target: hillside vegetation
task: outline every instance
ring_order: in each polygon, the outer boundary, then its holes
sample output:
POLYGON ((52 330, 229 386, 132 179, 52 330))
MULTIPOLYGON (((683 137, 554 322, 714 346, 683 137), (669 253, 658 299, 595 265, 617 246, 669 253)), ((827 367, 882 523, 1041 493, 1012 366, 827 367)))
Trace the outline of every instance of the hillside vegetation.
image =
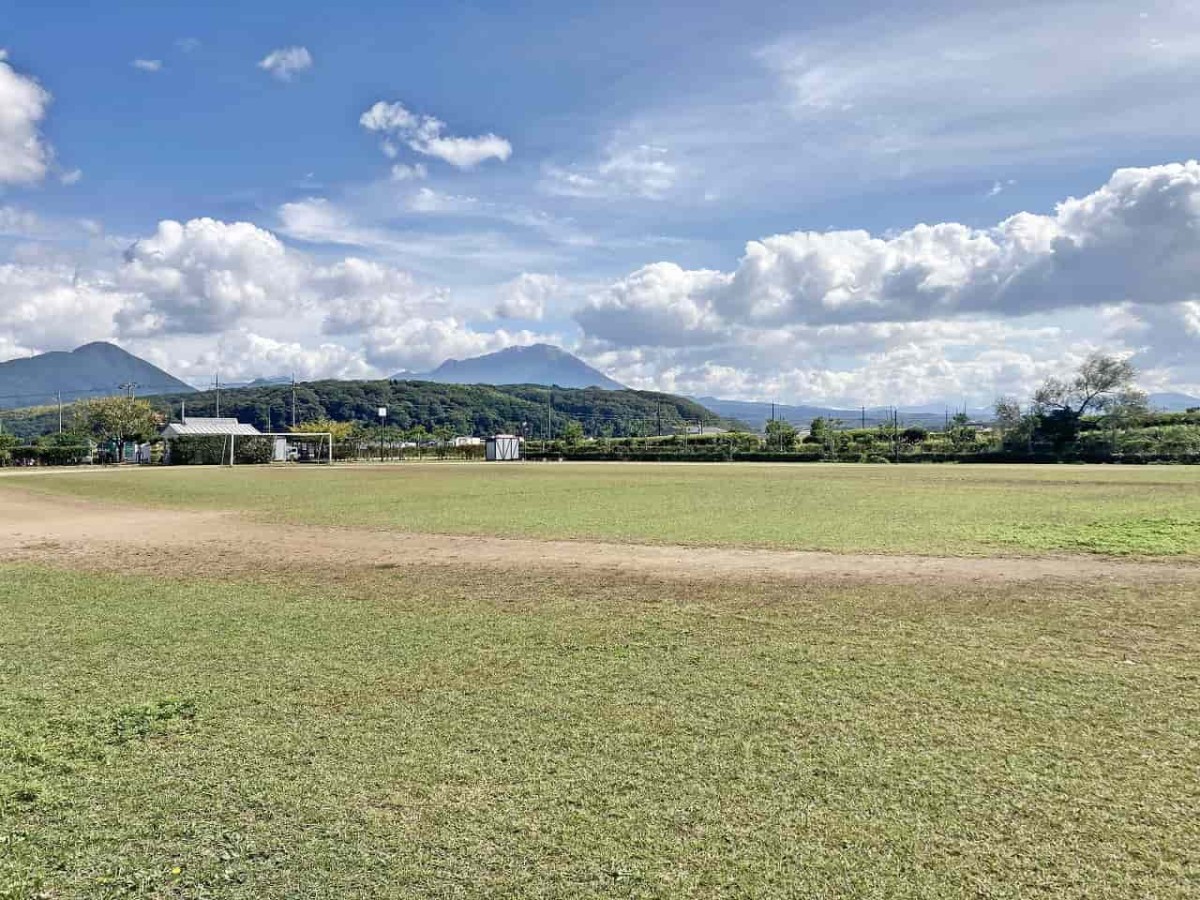
MULTIPOLYGON (((524 433, 534 438, 561 434, 569 423, 579 423, 587 435, 670 434, 687 424, 732 425, 736 424, 719 418, 698 403, 673 395, 648 391, 552 388, 538 385, 464 385, 414 381, 327 381, 298 384, 293 391, 292 385, 266 385, 220 390, 219 399, 221 416, 233 416, 264 431, 285 429, 291 424, 319 420, 378 424, 377 408, 388 408, 387 424, 401 430, 423 425, 429 431, 443 426, 458 434, 524 433)), ((2 430, 22 438, 34 438, 58 430, 58 414, 56 406, 5 411, 2 430)), ((217 391, 160 394, 147 399, 158 413, 177 419, 185 402, 188 416, 212 416, 217 414, 217 391)), ((66 418, 69 426, 73 411, 68 408, 66 418)))

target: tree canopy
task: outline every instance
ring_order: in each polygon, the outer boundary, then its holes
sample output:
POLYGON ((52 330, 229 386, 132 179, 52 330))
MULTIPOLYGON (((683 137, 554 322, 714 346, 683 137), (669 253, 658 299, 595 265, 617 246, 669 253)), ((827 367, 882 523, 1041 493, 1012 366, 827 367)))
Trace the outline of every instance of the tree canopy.
POLYGON ((1056 378, 1047 379, 1035 393, 1033 399, 1035 411, 1045 414, 1061 413, 1077 419, 1090 412, 1100 412, 1123 398, 1132 399, 1129 395, 1137 395, 1132 385, 1137 373, 1135 367, 1126 359, 1093 352, 1084 361, 1073 378, 1066 381, 1056 378))
POLYGON ((75 405, 74 414, 77 427, 101 441, 146 440, 156 433, 162 420, 155 412, 149 401, 122 396, 86 400, 75 405))

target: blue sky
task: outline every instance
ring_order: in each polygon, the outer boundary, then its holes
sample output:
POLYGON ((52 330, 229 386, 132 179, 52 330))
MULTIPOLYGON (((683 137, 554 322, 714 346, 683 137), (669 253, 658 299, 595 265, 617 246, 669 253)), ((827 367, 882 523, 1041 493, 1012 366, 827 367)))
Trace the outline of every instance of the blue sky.
POLYGON ((1200 75, 1200 13, 1192 3, 961 4, 607 3, 582 12, 556 4, 221 4, 25 5, 4 15, 0 69, 0 357, 112 339, 197 383, 287 372, 354 377, 428 368, 444 359, 542 340, 564 344, 633 386, 783 401, 906 403, 1019 394, 1096 348, 1135 355, 1147 387, 1200 391, 1200 187, 1193 94, 1200 75))

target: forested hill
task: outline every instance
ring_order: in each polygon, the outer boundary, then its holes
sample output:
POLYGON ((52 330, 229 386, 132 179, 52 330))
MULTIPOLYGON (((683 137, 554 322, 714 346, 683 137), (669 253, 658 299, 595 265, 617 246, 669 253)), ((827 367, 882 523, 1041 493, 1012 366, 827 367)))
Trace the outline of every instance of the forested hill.
MULTIPOLYGON (((684 424, 730 425, 694 401, 668 394, 628 390, 550 388, 537 385, 465 385, 412 381, 317 381, 295 386, 295 416, 297 423, 321 418, 377 424, 377 408, 388 407, 387 425, 401 428, 450 426, 457 434, 484 436, 493 433, 522 433, 534 438, 546 435, 548 413, 554 433, 560 435, 569 420, 581 423, 587 436, 671 433, 684 424)), ((292 420, 292 387, 284 384, 224 389, 220 392, 220 415, 233 416, 262 430, 285 430, 292 420)), ((158 395, 146 398, 153 406, 177 420, 184 402, 188 416, 212 416, 217 412, 215 391, 158 395)), ((23 417, 10 411, 4 415, 4 430, 24 436, 34 436, 57 427, 56 412, 45 410, 23 417)))
POLYGON ((181 393, 192 391, 190 386, 164 371, 112 344, 97 341, 68 352, 51 352, 28 358, 21 358, 0 362, 0 408, 26 408, 34 405, 55 403, 60 398, 65 402, 99 396, 109 396, 122 392, 124 385, 132 385, 142 394, 172 391, 181 393))

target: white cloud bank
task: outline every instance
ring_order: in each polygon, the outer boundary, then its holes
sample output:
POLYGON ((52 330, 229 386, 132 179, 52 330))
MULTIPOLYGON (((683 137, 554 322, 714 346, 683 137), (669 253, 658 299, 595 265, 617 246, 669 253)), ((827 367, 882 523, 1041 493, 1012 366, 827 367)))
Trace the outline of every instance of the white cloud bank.
POLYGON ((711 394, 873 402, 987 395, 1000 390, 1024 391, 1047 371, 1064 368, 1092 347, 1133 351, 1152 382, 1200 387, 1200 163, 1194 162, 1118 170, 1094 193, 1061 202, 1051 214, 1020 213, 984 230, 953 223, 921 225, 887 237, 861 231, 797 232, 751 241, 734 271, 688 270, 668 261, 647 265, 591 295, 575 314, 589 348, 628 383, 711 394), (1055 320, 1070 324, 1047 332, 1055 320))
POLYGON ((1018 316, 1065 308, 1122 304, 1163 305, 1194 299, 1200 292, 1200 163, 1192 162, 1117 171, 1102 188, 1082 198, 1063 201, 1050 216, 1021 212, 986 230, 953 223, 919 225, 888 238, 861 231, 797 232, 751 241, 734 272, 688 271, 666 262, 643 267, 590 299, 577 316, 587 335, 622 346, 706 343, 726 329, 941 319, 970 315, 1018 316))
MULTIPOLYGON (((688 269, 668 260, 648 265, 589 295, 574 312, 584 337, 575 349, 625 383, 705 395, 845 403, 917 402, 964 398, 983 403, 999 392, 1026 393, 1039 379, 1068 369, 1093 348, 1134 352, 1149 384, 1200 392, 1200 162, 1118 170, 1096 192, 1061 202, 1051 213, 1020 213, 985 229, 943 222, 880 237, 863 232, 795 232, 752 241, 733 270, 688 269)), ((288 246, 277 235, 251 223, 198 219, 163 222, 106 271, 80 273, 34 256, 0 267, 0 346, 7 352, 50 349, 113 336, 140 349, 170 348, 185 375, 220 340, 240 362, 222 362, 225 376, 271 374, 283 364, 310 375, 364 375, 428 369, 444 360, 542 340, 562 341, 564 305, 581 289, 530 267, 521 276, 477 294, 471 306, 423 284, 404 268, 356 256, 314 256, 288 246), (494 316, 522 322, 546 320, 539 333, 480 324, 494 316)), ((281 209, 286 233, 329 243, 385 248, 397 237, 381 227, 361 234, 326 201, 311 199, 281 209)), ((17 233, 43 225, 8 207, 1 218, 17 233)))
MULTIPOLYGON (((508 140, 491 133, 475 137, 454 137, 445 134, 446 124, 433 116, 413 114, 399 102, 389 103, 380 100, 360 116, 360 125, 369 131, 400 140, 415 152, 442 160, 460 169, 472 168, 489 159, 507 160, 512 155, 512 147, 508 140)), ((394 145, 384 143, 385 152, 394 145)))
MULTIPOLYGON (((302 377, 369 377, 434 366, 450 356, 470 355, 539 339, 534 333, 475 329, 451 304, 445 292, 419 285, 409 272, 379 262, 351 256, 327 263, 284 245, 275 234, 247 222, 226 222, 206 218, 182 222, 163 220, 152 234, 130 245, 121 262, 109 271, 82 274, 67 265, 0 264, 0 349, 9 356, 71 347, 90 340, 117 340, 201 385, 219 368, 226 380, 295 371, 302 377)), ((31 224, 16 210, 0 209, 9 225, 26 227, 31 224)))
POLYGON ((8 61, 6 52, 0 48, 0 186, 29 184, 41 181, 45 176, 53 157, 53 152, 40 133, 40 126, 51 100, 51 95, 34 78, 18 73, 8 61))

